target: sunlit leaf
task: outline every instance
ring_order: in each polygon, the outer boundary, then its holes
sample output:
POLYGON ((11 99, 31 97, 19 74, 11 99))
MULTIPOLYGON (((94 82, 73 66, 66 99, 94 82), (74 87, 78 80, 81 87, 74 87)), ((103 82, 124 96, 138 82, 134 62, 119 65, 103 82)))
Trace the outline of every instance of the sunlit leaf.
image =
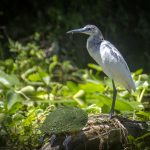
POLYGON ((0 84, 4 86, 5 87, 9 88, 11 85, 10 81, 9 80, 9 76, 4 72, 0 70, 0 84))
POLYGON ((42 78, 45 84, 48 85, 49 85, 50 81, 50 76, 46 76, 42 78))
POLYGON ((36 119, 35 116, 36 118, 34 110, 33 112, 29 113, 27 117, 23 120, 23 125, 25 126, 29 126, 33 123, 31 122, 36 119))
POLYGON ((84 109, 86 112, 96 114, 100 114, 102 110, 100 106, 99 108, 96 104, 93 104, 89 106, 84 109))
POLYGON ((104 87, 102 84, 86 83, 84 84, 79 84, 79 88, 85 91, 86 92, 92 93, 95 92, 99 92, 102 91, 100 92, 104 91, 105 88, 104 87))
POLYGON ((16 76, 16 75, 13 74, 9 75, 4 72, 0 70, 0 84, 4 86, 5 87, 10 88, 10 87, 15 85, 16 86, 20 84, 20 82, 16 76))
POLYGON ((28 77, 29 80, 32 81, 41 81, 41 77, 40 77, 39 73, 32 73, 34 74, 30 74, 28 77))
POLYGON ((35 92, 35 88, 32 86, 29 85, 24 87, 19 91, 24 93, 27 94, 33 94, 35 92))
POLYGON ((9 88, 11 85, 9 81, 5 78, 4 77, 0 77, 0 84, 4 86, 5 87, 9 88))
POLYGON ((19 94, 15 93, 15 92, 11 90, 7 92, 6 97, 6 101, 7 109, 10 110, 13 106, 15 103, 20 102, 21 102, 22 99, 19 94))
POLYGON ((89 67, 96 70, 100 72, 101 70, 102 72, 102 68, 98 65, 93 64, 89 63, 88 66, 89 67))
POLYGON ((79 88, 78 87, 76 83, 69 81, 67 82, 67 86, 70 90, 75 92, 78 91, 79 88))
POLYGON ((135 74, 133 75, 138 75, 142 73, 143 71, 143 69, 139 69, 133 73, 135 74))

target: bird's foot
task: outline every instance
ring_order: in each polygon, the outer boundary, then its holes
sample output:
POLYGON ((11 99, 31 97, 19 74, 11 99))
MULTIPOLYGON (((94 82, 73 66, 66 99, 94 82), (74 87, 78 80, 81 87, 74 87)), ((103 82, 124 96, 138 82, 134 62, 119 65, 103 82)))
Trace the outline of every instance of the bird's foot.
POLYGON ((111 110, 109 114, 109 117, 111 120, 114 115, 114 110, 111 110))

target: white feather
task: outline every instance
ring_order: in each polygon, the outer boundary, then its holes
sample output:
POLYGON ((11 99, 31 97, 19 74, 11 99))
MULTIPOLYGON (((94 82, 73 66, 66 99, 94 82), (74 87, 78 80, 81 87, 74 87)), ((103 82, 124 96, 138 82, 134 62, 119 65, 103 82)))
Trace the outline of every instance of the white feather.
POLYGON ((91 45, 89 47, 90 42, 90 38, 87 43, 87 48, 89 53, 98 64, 101 65, 102 68, 105 74, 110 78, 118 82, 124 86, 128 91, 131 91, 131 89, 135 90, 135 85, 131 76, 131 74, 126 62, 120 53, 115 47, 114 45, 113 45, 109 42, 105 40, 102 41, 99 48, 99 51, 95 51, 93 54, 93 49, 91 45))

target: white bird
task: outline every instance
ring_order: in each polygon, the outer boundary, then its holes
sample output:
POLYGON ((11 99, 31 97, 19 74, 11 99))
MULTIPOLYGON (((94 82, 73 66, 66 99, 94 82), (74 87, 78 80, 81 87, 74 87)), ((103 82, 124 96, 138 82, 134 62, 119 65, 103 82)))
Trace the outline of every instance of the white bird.
POLYGON ((126 62, 119 51, 118 51, 116 47, 108 41, 104 40, 103 36, 100 30, 94 25, 86 25, 85 27, 78 29, 71 30, 66 33, 84 33, 89 35, 86 46, 88 51, 90 55, 102 68, 105 74, 112 80, 113 92, 113 99, 110 114, 110 119, 114 113, 114 110, 117 92, 115 85, 114 80, 118 82, 124 86, 129 92, 133 89, 135 92, 135 85, 131 76, 131 75, 130 71, 126 62))

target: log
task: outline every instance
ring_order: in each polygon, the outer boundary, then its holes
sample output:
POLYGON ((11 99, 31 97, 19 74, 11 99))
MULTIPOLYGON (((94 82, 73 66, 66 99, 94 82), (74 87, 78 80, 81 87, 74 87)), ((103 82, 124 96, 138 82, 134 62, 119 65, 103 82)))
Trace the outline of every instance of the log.
POLYGON ((124 118, 120 116, 115 116, 111 119, 110 120, 108 115, 93 115, 88 118, 88 121, 86 125, 82 130, 77 133, 69 133, 60 135, 56 135, 51 137, 50 142, 45 143, 40 149, 41 150, 117 150, 132 149, 132 146, 129 144, 128 139, 129 134, 135 138, 136 138, 145 134, 147 131, 148 126, 146 122, 131 120, 124 118), (67 135, 68 138, 70 140, 65 140, 67 135))

